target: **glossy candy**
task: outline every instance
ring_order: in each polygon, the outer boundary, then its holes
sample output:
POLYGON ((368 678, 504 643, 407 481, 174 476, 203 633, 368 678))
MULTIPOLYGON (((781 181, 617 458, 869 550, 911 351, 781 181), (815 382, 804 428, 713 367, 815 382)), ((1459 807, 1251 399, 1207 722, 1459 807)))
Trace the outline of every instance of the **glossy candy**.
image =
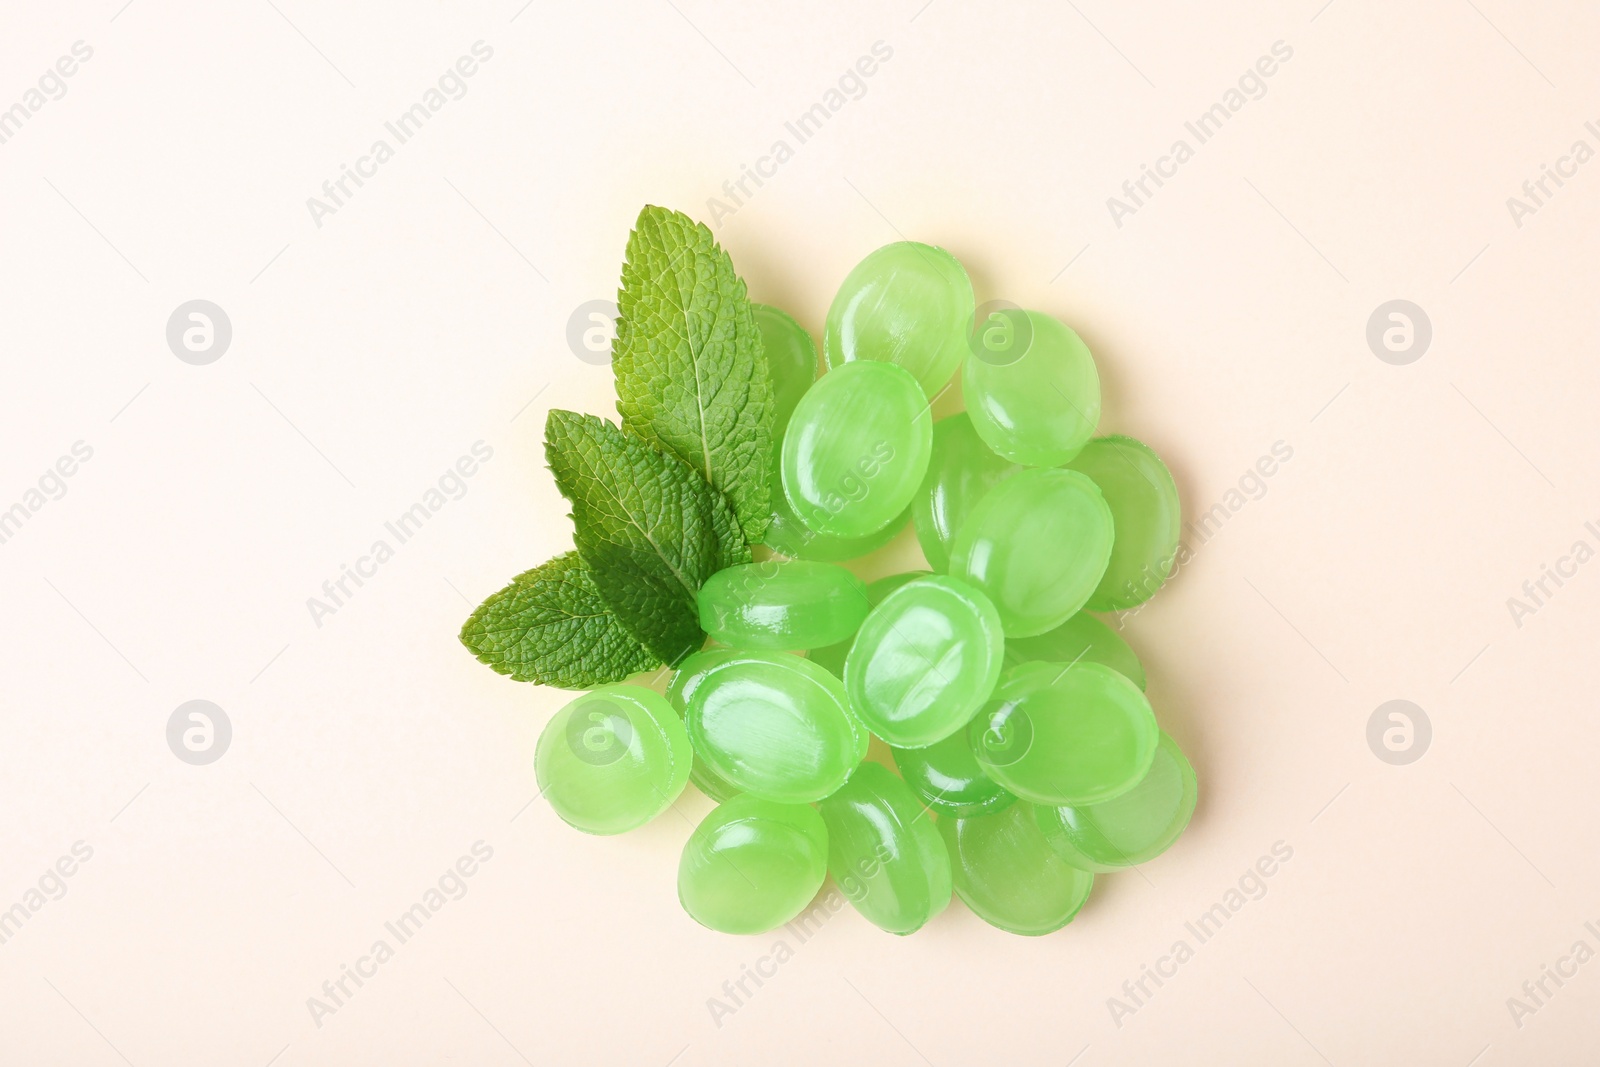
MULTIPOLYGON (((854 634, 849 638, 834 644, 813 649, 808 652, 808 658, 842 680, 847 656, 854 642, 854 634)), ((869 609, 877 607, 890 593, 909 582, 930 575, 928 571, 917 570, 888 576, 870 583, 865 587, 869 609)))
POLYGON ((783 803, 807 803, 825 798, 840 786, 865 756, 870 736, 849 711, 842 683, 830 673, 801 657, 780 653, 752 652, 725 653, 716 650, 694 654, 681 667, 701 675, 685 695, 685 720, 694 751, 712 771, 740 791, 783 803))
POLYGON ((1016 314, 1015 347, 1004 353, 975 354, 963 367, 963 394, 976 433, 1001 457, 1029 466, 1054 467, 1071 460, 1093 435, 1101 410, 1100 382, 1090 351, 1074 331, 1056 319, 1037 311, 1016 314))
POLYGON ((1071 865, 1093 872, 1107 872, 1146 862, 1164 852, 1182 834, 1197 804, 1197 783, 1193 768, 1175 742, 1163 731, 1150 769, 1137 785, 1112 799, 1082 806, 1036 807, 1035 812, 1040 828, 1059 856, 1071 865))
POLYGON ((990 701, 975 717, 966 734, 980 765, 989 776, 1022 799, 1046 805, 1084 805, 1110 799, 1132 788, 1149 772, 1160 733, 1147 698, 1129 678, 1104 664, 1081 662, 1077 664, 1025 663, 1006 672, 990 701))
POLYGON ((941 816, 968 817, 996 812, 1014 803, 1017 798, 989 777, 979 765, 964 731, 960 731, 930 746, 916 749, 891 748, 895 763, 907 785, 931 808, 941 816))
POLYGON ((701 627, 715 640, 735 648, 753 650, 801 650, 846 640, 857 630, 869 609, 864 583, 848 570, 826 562, 770 560, 725 568, 712 575, 701 587, 697 596, 701 627))
POLYGON ((795 513, 783 491, 778 461, 774 461, 770 495, 773 512, 763 542, 772 552, 794 559, 838 562, 860 558, 886 545, 904 528, 910 517, 910 509, 878 531, 863 538, 843 538, 817 533, 806 526, 795 513))
POLYGON ((816 532, 843 538, 864 538, 880 531, 908 508, 925 473, 932 442, 932 423, 927 403, 911 374, 894 364, 858 360, 828 372, 800 399, 783 439, 781 451, 781 482, 789 504, 803 524, 816 532))
POLYGON ((988 698, 999 676, 1005 646, 1000 619, 989 599, 969 585, 946 576, 931 576, 901 586, 874 607, 861 625, 845 663, 844 681, 853 712, 872 732, 893 746, 927 747, 961 729, 988 698))
POLYGON ((1089 476, 1100 489, 1113 515, 1115 538, 1107 570, 1086 605, 1093 611, 1121 610, 1149 600, 1170 575, 1177 553, 1181 523, 1180 506, 1176 486, 1170 472, 1152 449, 1132 437, 1116 435, 1092 439, 1066 467, 1089 476))
POLYGON ((686 912, 705 927, 729 934, 755 934, 775 929, 797 916, 818 892, 827 870, 828 832, 820 815, 810 806, 783 804, 745 795, 729 800, 710 812, 690 836, 681 854, 678 878, 679 899, 686 912))
POLYGON ((977 435, 967 414, 961 413, 940 420, 933 425, 933 441, 928 470, 912 505, 912 515, 918 540, 931 567, 940 573, 948 570, 951 544, 962 522, 981 498, 993 487, 1023 468, 996 455, 977 435))
MULTIPOLYGON (((673 675, 666 689, 666 698, 681 718, 686 714, 688 696, 713 667, 741 654, 735 650, 727 648, 711 648, 687 657, 673 675)), ((709 767, 704 759, 696 753, 691 767, 690 780, 703 794, 720 803, 738 794, 742 791, 709 767)))
POLYGON ((1142 689, 1146 688, 1146 673, 1136 654, 1118 634, 1104 623, 1086 612, 1079 612, 1055 629, 1033 637, 1006 639, 1006 667, 1033 661, 1068 663, 1081 661, 1102 663, 1124 674, 1142 689))
POLYGON ((1088 898, 1093 885, 1093 874, 1068 865, 1051 849, 1037 823, 1029 804, 1017 803, 993 814, 961 819, 940 816, 937 824, 951 855, 955 891, 973 912, 990 924, 1014 934, 1037 936, 1062 928, 1074 918, 1088 898))
POLYGON ((845 785, 818 805, 828 830, 829 872, 856 909, 872 923, 892 933, 906 935, 918 929, 947 906, 952 894, 951 858, 937 829, 908 786, 881 764, 864 762, 845 785))
POLYGON ((780 438, 799 399, 816 380, 818 372, 817 353, 810 335, 787 313, 775 307, 753 302, 751 307, 762 341, 771 381, 774 404, 773 440, 780 438))
POLYGON ((827 366, 836 369, 849 361, 874 360, 899 364, 914 375, 929 400, 943 390, 968 352, 968 333, 974 313, 974 296, 970 280, 961 264, 945 250, 918 242, 899 242, 876 249, 849 272, 833 301, 826 319, 823 346, 827 366))
POLYGON ((619 683, 599 688, 568 703, 547 722, 536 745, 535 771, 541 792, 561 819, 580 830, 594 834, 618 834, 641 826, 666 809, 680 794, 689 777, 692 754, 684 727, 665 698, 651 689, 619 683))
POLYGON ((950 574, 977 587, 990 598, 1000 615, 1008 638, 1041 634, 1056 628, 1080 610, 1104 574, 1115 536, 1111 512, 1097 487, 1087 476, 1066 470, 1036 469, 1015 474, 986 493, 962 524, 952 546, 950 574))

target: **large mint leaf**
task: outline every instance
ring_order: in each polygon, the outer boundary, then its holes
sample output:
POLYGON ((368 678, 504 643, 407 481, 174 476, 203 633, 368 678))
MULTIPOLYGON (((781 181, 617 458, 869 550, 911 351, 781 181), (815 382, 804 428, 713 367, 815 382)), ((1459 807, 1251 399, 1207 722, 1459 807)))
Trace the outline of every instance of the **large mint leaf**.
POLYGON ((774 408, 766 363, 744 284, 708 229, 680 213, 649 205, 643 209, 627 244, 612 360, 624 427, 679 457, 730 500, 747 542, 759 542, 770 518, 768 477, 774 408))
POLYGON ((720 569, 750 560, 750 554, 728 501, 685 463, 599 417, 552 409, 546 427, 546 457, 561 492, 571 503, 577 549, 604 603, 634 639, 670 665, 702 646, 704 636, 699 626, 696 595, 703 581, 720 569))
POLYGON ((660 661, 631 637, 605 605, 577 552, 572 550, 518 576, 506 587, 490 596, 467 620, 460 633, 461 642, 483 663, 516 680, 565 688, 586 689, 618 681, 657 665, 660 661))

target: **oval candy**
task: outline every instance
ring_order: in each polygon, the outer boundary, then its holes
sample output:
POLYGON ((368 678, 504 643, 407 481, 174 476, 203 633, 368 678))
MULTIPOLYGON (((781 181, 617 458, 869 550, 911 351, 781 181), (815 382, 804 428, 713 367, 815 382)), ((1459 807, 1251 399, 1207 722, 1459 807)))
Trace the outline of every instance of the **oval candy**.
POLYGON ((910 748, 928 746, 960 730, 987 700, 999 677, 1004 651, 1004 638, 999 614, 984 595, 965 583, 945 576, 929 576, 901 586, 873 608, 861 625, 845 663, 844 682, 852 710, 868 729, 891 745, 910 748))
POLYGON ((1007 637, 1026 637, 1051 631, 1079 611, 1098 585, 1109 561, 1114 535, 1112 514, 1097 486, 1086 476, 1069 470, 1032 469, 1014 475, 986 493, 959 529, 952 547, 950 575, 971 584, 990 597, 1002 620, 1007 637))
POLYGON ((870 735, 849 711, 842 683, 825 670, 794 654, 732 651, 704 665, 692 661, 713 653, 700 653, 685 660, 701 676, 685 694, 685 723, 695 752, 713 772, 740 791, 778 802, 801 804, 823 799, 843 784, 866 754, 870 735))
POLYGON ((601 687, 568 703, 549 720, 541 732, 535 751, 535 771, 540 791, 561 819, 583 832, 606 835, 621 833, 645 824, 673 804, 689 779, 692 753, 685 728, 663 695, 637 685, 618 684, 601 687))
POLYGON ((925 473, 932 442, 932 423, 927 401, 909 372, 893 364, 867 360, 848 363, 825 374, 798 402, 781 445, 781 481, 788 502, 798 519, 811 530, 841 538, 865 538, 884 529, 908 508, 925 473))
POLYGON ((1074 664, 1027 663, 1007 671, 991 700, 972 722, 967 735, 979 764, 989 776, 1022 799, 1045 805, 1083 805, 1107 800, 1131 789, 1146 775, 1153 761, 1160 732, 1147 698, 1130 679, 1104 664, 1081 662, 1074 664))
POLYGON ((755 934, 775 929, 799 915, 821 887, 827 868, 828 844, 826 827, 816 810, 806 805, 782 804, 742 794, 722 804, 709 813, 690 836, 681 853, 678 877, 679 900, 687 913, 704 927, 730 934, 755 934))

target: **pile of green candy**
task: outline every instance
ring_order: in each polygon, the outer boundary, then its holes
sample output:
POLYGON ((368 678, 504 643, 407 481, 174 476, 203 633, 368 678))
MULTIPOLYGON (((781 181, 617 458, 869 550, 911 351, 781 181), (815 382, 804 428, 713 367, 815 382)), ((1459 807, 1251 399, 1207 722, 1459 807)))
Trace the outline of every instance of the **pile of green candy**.
MULTIPOLYGON (((1120 611, 1146 602, 1173 572, 1181 516, 1175 482, 1155 452, 1130 436, 1094 436, 1100 413, 1100 381, 1088 348, 1073 330, 1048 315, 1006 307, 980 321, 964 267, 941 248, 903 241, 876 250, 848 274, 826 317, 821 376, 812 338, 779 309, 750 304, 771 402, 765 453, 757 450, 769 519, 754 524, 770 559, 732 550, 695 583, 688 643, 663 651, 584 530, 583 494, 568 491, 579 527, 577 559, 562 557, 491 598, 462 631, 467 646, 502 673, 555 684, 607 680, 559 710, 540 735, 534 767, 543 796, 562 819, 586 833, 617 834, 643 825, 670 807, 690 781, 718 805, 688 837, 678 871, 678 894, 687 914, 711 929, 748 935, 780 927, 808 907, 829 874, 865 919, 897 935, 919 930, 957 895, 986 922, 1015 934, 1042 935, 1067 925, 1086 902, 1096 875, 1146 862, 1167 849, 1186 827, 1197 801, 1195 771, 1157 723, 1136 653, 1092 612, 1120 611), (595 571, 588 601, 621 629, 564 632, 579 643, 633 642, 610 675, 577 668, 528 636, 582 616, 584 567, 595 571), (911 522, 930 568, 864 582, 841 564, 880 548, 911 522), (929 409, 959 372, 967 411, 934 421, 929 409), (658 658, 674 668, 664 692, 622 679, 658 658), (550 593, 548 569, 566 561, 564 601, 550 593), (899 773, 868 758, 875 736, 899 773)), ((644 306, 627 272, 645 257, 630 240, 619 331, 619 393, 644 306)), ((718 309, 686 309, 680 332, 714 348, 718 309)))

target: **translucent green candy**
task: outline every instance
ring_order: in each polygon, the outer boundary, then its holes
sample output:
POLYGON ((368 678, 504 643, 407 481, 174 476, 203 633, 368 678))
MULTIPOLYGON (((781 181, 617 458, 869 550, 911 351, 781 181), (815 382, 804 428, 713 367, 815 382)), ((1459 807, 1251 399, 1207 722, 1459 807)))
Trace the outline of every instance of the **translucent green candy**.
POLYGON ((1092 436, 1101 412, 1100 380, 1089 350, 1075 332, 1055 318, 1038 312, 1011 312, 1012 346, 999 352, 989 348, 965 362, 962 391, 976 433, 1000 456, 1028 466, 1053 467, 1071 460, 1092 436))
POLYGON ((900 586, 874 608, 860 627, 846 661, 844 681, 851 708, 872 732, 891 745, 914 748, 928 746, 960 730, 987 700, 998 679, 1005 647, 999 615, 984 595, 965 583, 943 576, 931 576, 900 586))
POLYGON ((907 785, 931 808, 941 816, 968 817, 996 812, 1014 803, 1017 798, 989 777, 979 765, 964 730, 924 748, 910 749, 891 747, 895 763, 907 785))
POLYGON ((535 771, 541 792, 559 817, 577 829, 594 834, 617 834, 639 827, 661 813, 680 795, 689 777, 692 753, 686 731, 666 699, 652 690, 633 685, 619 684, 602 687, 575 699, 558 711, 545 726, 536 745, 535 771))
POLYGON ((799 914, 820 890, 828 864, 828 832, 821 816, 810 806, 778 803, 743 794, 727 801, 709 813, 687 840, 681 856, 678 877, 679 899, 686 912, 700 924, 717 931, 733 934, 763 933, 781 926, 799 914))
POLYGON ((899 242, 878 248, 851 270, 834 299, 827 316, 823 343, 825 360, 830 368, 838 368, 849 361, 872 360, 897 364, 912 372, 929 400, 944 389, 968 352, 968 332, 975 311, 972 284, 961 264, 945 250, 917 242, 899 242))
POLYGON ((783 491, 779 463, 774 462, 770 496, 773 512, 763 542, 772 551, 786 557, 827 562, 838 562, 860 558, 884 546, 903 529, 910 517, 909 510, 877 532, 862 538, 842 538, 813 532, 796 516, 783 491))
POLYGON ((1093 885, 1093 874, 1067 864, 1052 850, 1038 826, 1030 804, 1017 803, 993 814, 957 819, 940 816, 937 824, 951 855, 955 891, 973 912, 990 924, 1014 934, 1037 936, 1060 929, 1074 918, 1088 898, 1093 885))
POLYGON ((976 504, 992 487, 1022 469, 1017 465, 996 455, 977 435, 967 414, 961 413, 940 420, 933 425, 933 442, 928 471, 912 504, 912 515, 918 540, 929 563, 938 572, 948 571, 951 544, 960 525, 976 504))
POLYGON ((719 642, 740 649, 769 650, 802 650, 845 640, 857 630, 869 609, 865 584, 851 572, 831 563, 771 560, 725 568, 709 577, 698 592, 700 626, 719 642))
POLYGON ((827 671, 798 656, 780 653, 712 651, 689 656, 681 667, 699 675, 684 694, 687 731, 695 752, 714 773, 742 792, 785 803, 807 803, 824 798, 842 785, 866 754, 870 736, 849 711, 842 683, 827 671))
POLYGON ((983 497, 962 524, 952 545, 950 575, 973 585, 988 596, 1000 614, 1008 638, 1042 634, 1057 627, 1081 609, 1102 578, 1112 550, 1114 531, 1112 514, 1098 488, 1087 476, 1067 470, 1037 469, 1023 471, 1003 481, 983 497))
MULTIPOLYGON (((688 696, 713 666, 741 654, 732 649, 718 648, 703 651, 686 658, 674 674, 666 689, 666 698, 681 718, 686 715, 688 696)), ((702 757, 695 754, 689 779, 705 795, 717 802, 723 802, 739 794, 740 790, 710 768, 702 757)))
POLYGON ((801 399, 782 441, 781 480, 789 504, 806 528, 841 538, 864 538, 880 531, 907 509, 925 473, 932 443, 932 424, 926 399, 909 373, 895 364, 860 360, 825 373, 801 399))
POLYGON ((844 894, 864 917, 883 930, 902 935, 913 933, 946 907, 953 893, 950 854, 934 825, 908 786, 885 767, 868 761, 857 768, 847 783, 818 806, 828 829, 829 872, 844 894))
MULTIPOLYGON (((854 642, 854 634, 843 641, 808 651, 808 658, 842 680, 847 656, 854 642)), ((866 590, 869 610, 878 606, 890 593, 911 581, 927 576, 932 572, 916 570, 884 577, 868 584, 866 590)))
POLYGON ((1163 731, 1149 772, 1131 789, 1107 801, 1079 806, 1035 807, 1036 818, 1047 840, 1065 862, 1091 872, 1107 872, 1146 862, 1164 852, 1184 832, 1197 803, 1197 781, 1192 766, 1174 741, 1163 731))
POLYGON ((1086 605, 1093 611, 1121 610, 1149 600, 1170 575, 1176 557, 1181 527, 1180 507, 1176 485, 1169 471, 1153 450, 1133 437, 1116 435, 1092 439, 1067 466, 1090 477, 1100 489, 1113 515, 1116 536, 1107 570, 1086 605))
POLYGON ((1084 805, 1110 799, 1132 788, 1146 775, 1153 761, 1160 732, 1148 700, 1133 682, 1116 670, 1099 663, 1080 662, 1074 665, 1028 662, 1006 672, 989 703, 976 716, 966 734, 979 764, 990 777, 1023 799, 1046 805, 1084 805))
POLYGON ((774 405, 773 439, 781 435, 799 399, 816 380, 818 372, 817 353, 810 335, 787 313, 775 307, 758 303, 751 303, 754 318, 762 339, 773 393, 774 405))
POLYGON ((1060 626, 1043 634, 1025 638, 1008 638, 1006 642, 1006 667, 1032 661, 1067 663, 1082 661, 1103 663, 1124 674, 1142 689, 1146 688, 1146 673, 1136 654, 1120 636, 1103 622, 1086 612, 1079 612, 1060 626))

